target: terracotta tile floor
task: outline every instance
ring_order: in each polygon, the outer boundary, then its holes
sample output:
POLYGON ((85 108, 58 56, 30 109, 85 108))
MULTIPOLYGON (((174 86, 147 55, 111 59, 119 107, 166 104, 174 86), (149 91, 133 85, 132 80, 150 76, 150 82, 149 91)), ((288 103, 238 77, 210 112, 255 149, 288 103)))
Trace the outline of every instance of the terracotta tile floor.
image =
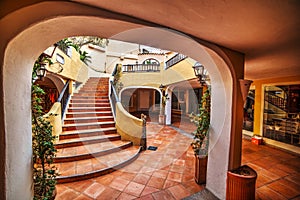
MULTIPOLYGON (((115 172, 96 178, 77 182, 61 184, 57 184, 58 194, 55 200, 82 200, 99 199, 103 200, 122 199, 128 200, 133 199, 152 199, 156 200, 165 199, 169 200, 176 199, 181 199, 191 195, 203 189, 205 187, 196 184, 193 178, 194 174, 194 156, 190 144, 192 139, 178 132, 171 127, 148 123, 147 126, 147 145, 159 147, 156 151, 147 150, 141 153, 138 159, 131 164, 115 172)), ((258 174, 258 178, 256 184, 256 199, 300 199, 300 157, 264 145, 258 146, 246 140, 243 140, 243 148, 242 163, 250 166, 256 170, 258 174)), ((189 133, 194 128, 190 123, 182 124, 172 124, 189 133)))

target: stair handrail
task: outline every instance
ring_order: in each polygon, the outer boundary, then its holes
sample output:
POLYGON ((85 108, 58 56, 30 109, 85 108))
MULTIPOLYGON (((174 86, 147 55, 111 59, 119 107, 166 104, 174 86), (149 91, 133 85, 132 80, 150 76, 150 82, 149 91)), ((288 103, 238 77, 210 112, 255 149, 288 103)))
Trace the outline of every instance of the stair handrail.
POLYGON ((120 101, 119 100, 116 90, 116 88, 114 86, 112 79, 110 82, 110 97, 112 108, 113 114, 115 119, 116 113, 116 103, 120 101))
POLYGON ((64 86, 56 102, 62 103, 61 104, 61 117, 63 118, 68 102, 70 95, 69 90, 69 86, 70 80, 68 80, 64 86))

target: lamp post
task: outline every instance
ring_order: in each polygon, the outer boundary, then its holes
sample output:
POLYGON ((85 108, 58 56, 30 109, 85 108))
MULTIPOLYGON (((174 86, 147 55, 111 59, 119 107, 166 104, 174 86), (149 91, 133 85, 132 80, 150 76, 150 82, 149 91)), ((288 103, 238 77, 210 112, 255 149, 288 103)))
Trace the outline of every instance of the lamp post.
POLYGON ((36 63, 37 66, 35 71, 38 78, 42 81, 46 74, 46 62, 49 62, 47 63, 52 64, 50 58, 52 58, 57 47, 57 44, 54 44, 54 45, 48 48, 40 55, 36 63))
POLYGON ((161 104, 159 118, 159 124, 164 125, 165 125, 166 120, 165 109, 167 97, 165 93, 166 88, 167 87, 161 84, 159 87, 159 88, 161 91, 162 95, 161 100, 161 104))
POLYGON ((193 67, 195 75, 198 79, 201 85, 203 86, 205 83, 207 77, 206 76, 204 73, 204 66, 198 62, 197 61, 193 67))
POLYGON ((46 73, 46 70, 45 65, 47 64, 43 63, 39 63, 40 66, 36 69, 36 74, 40 80, 44 80, 43 79, 46 73))

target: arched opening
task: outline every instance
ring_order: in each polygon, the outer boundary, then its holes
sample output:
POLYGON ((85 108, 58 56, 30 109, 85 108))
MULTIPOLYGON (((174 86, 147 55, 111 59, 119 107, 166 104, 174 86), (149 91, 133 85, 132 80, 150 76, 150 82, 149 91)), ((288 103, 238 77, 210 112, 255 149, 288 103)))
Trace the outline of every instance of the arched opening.
POLYGON ((147 117, 147 121, 150 122, 158 122, 161 100, 161 92, 158 88, 142 86, 138 87, 130 86, 132 87, 127 87, 122 89, 120 92, 120 100, 123 106, 127 111, 128 112, 136 117, 140 118, 141 114, 145 114, 147 117))
MULTIPOLYGON (((31 198, 31 133, 30 110, 30 93, 32 64, 39 53, 58 40, 73 35, 97 35, 100 37, 104 37, 143 44, 163 49, 169 49, 183 53, 204 64, 211 75, 212 91, 212 105, 210 143, 208 169, 208 177, 206 187, 214 193, 220 198, 225 198, 226 176, 229 161, 230 142, 232 126, 233 85, 234 85, 233 76, 232 65, 229 59, 225 61, 225 53, 222 57, 212 49, 204 46, 192 39, 181 34, 158 28, 148 27, 135 23, 128 19, 118 20, 106 13, 106 17, 86 16, 89 14, 85 13, 81 16, 57 17, 43 21, 39 19, 33 19, 35 24, 23 30, 12 39, 7 46, 4 53, 3 71, 4 101, 4 116, 6 148, 5 175, 6 173, 6 197, 14 199, 27 198, 31 198), (89 23, 85 26, 77 26, 83 23, 89 23), (61 32, 61 27, 65 28, 61 32), (23 73, 19 73, 21 69, 23 73), (218 170, 217 174, 214 170, 218 170)), ((27 12, 31 9, 38 9, 41 4, 37 6, 24 11, 27 12)), ((56 3, 53 7, 58 8, 60 4, 56 3)), ((94 12, 96 16, 95 10, 91 10, 90 15, 94 12)))

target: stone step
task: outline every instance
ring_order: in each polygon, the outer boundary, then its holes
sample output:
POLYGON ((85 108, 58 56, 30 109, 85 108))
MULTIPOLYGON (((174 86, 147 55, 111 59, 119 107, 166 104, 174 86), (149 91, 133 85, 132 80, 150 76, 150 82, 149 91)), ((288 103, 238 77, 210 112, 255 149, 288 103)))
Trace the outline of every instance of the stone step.
POLYGON ((119 140, 121 139, 120 135, 116 134, 111 134, 109 135, 100 135, 84 137, 79 137, 70 139, 66 139, 60 140, 56 143, 55 144, 55 148, 58 149, 66 148, 71 147, 76 147, 85 145, 90 144, 94 144, 109 141, 114 141, 119 140))
POLYGON ((87 123, 83 123, 69 124, 63 125, 62 130, 65 131, 78 130, 95 129, 100 128, 115 127, 115 122, 113 121, 104 121, 106 122, 101 122, 87 123))
POLYGON ((110 102, 108 98, 106 99, 72 99, 71 98, 70 103, 108 103, 110 102))
POLYGON ((110 173, 123 167, 131 163, 136 160, 142 147, 133 146, 123 150, 110 154, 90 159, 77 161, 61 163, 55 163, 55 165, 59 170, 60 176, 57 176, 56 179, 58 183, 65 183, 94 178, 100 176, 110 173))
POLYGON ((112 111, 108 111, 98 112, 94 111, 91 111, 87 112, 72 112, 66 113, 66 117, 69 118, 75 117, 73 118, 82 117, 88 117, 103 116, 112 116, 112 111))
POLYGON ((102 93, 98 92, 100 93, 75 93, 74 92, 73 97, 95 97, 93 98, 98 97, 103 97, 108 96, 108 92, 100 92, 102 93))
POLYGON ((96 136, 115 134, 117 134, 117 131, 115 127, 110 127, 108 128, 99 128, 95 129, 81 130, 65 131, 59 136, 60 140, 72 139, 77 138, 89 137, 96 136))
POLYGON ((72 100, 76 100, 80 99, 81 100, 89 99, 98 100, 109 100, 109 98, 106 94, 106 96, 97 96, 93 95, 85 96, 76 96, 76 95, 74 96, 73 94, 72 99, 72 100))
POLYGON ((98 122, 113 121, 114 119, 112 115, 110 116, 99 116, 93 117, 95 116, 87 117, 80 117, 74 118, 76 117, 69 118, 65 118, 64 120, 64 124, 69 124, 86 123, 98 122))
POLYGON ((110 107, 110 103, 108 102, 106 103, 69 103, 69 107, 110 107))
POLYGON ((128 141, 120 141, 122 140, 110 141, 108 141, 110 140, 99 143, 93 144, 85 144, 82 146, 71 147, 67 147, 62 149, 58 149, 56 157, 54 159, 54 163, 68 162, 82 160, 94 158, 105 155, 117 152, 126 148, 128 148, 132 146, 132 142, 128 141))
POLYGON ((111 107, 75 107, 71 108, 68 108, 68 113, 71 112, 96 112, 107 111, 111 111, 111 107))

